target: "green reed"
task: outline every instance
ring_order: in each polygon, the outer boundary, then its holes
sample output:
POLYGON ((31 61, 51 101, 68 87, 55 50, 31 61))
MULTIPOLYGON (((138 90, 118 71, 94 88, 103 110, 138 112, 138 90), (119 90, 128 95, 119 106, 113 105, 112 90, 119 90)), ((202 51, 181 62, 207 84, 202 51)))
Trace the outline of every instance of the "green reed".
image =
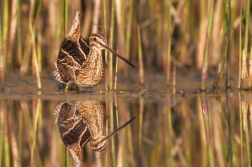
POLYGON ((225 120, 227 123, 226 122, 227 130, 227 138, 226 140, 228 153, 227 156, 227 166, 233 166, 233 152, 232 135, 232 129, 231 118, 231 114, 232 110, 231 112, 230 102, 230 98, 227 94, 226 96, 225 111, 224 110, 225 116, 225 120))
POLYGON ((68 19, 68 0, 64 0, 64 35, 66 36, 67 35, 67 31, 68 19))
POLYGON ((114 82, 114 92, 117 88, 117 81, 118 67, 118 57, 116 57, 116 60, 115 64, 116 62, 115 69, 114 82))
MULTIPOLYGON (((110 29, 110 38, 109 45, 112 49, 113 48, 114 36, 114 29, 115 13, 115 0, 112 0, 111 5, 111 14, 110 29)), ((109 58, 108 65, 109 72, 108 73, 108 78, 109 82, 108 89, 111 90, 113 89, 113 55, 111 52, 108 57, 109 58)))
POLYGON ((66 167, 70 167, 71 166, 70 159, 70 155, 71 157, 69 150, 67 149, 65 149, 65 155, 66 153, 65 160, 66 167))
POLYGON ((226 39, 224 39, 224 43, 223 41, 222 45, 220 58, 219 60, 218 73, 213 83, 213 88, 218 89, 216 88, 220 88, 220 82, 223 76, 223 75, 225 68, 225 64, 226 60, 225 62, 226 59, 225 59, 227 51, 227 47, 228 45, 226 41, 226 39))
POLYGON ((211 38, 212 32, 212 26, 213 16, 214 4, 214 0, 211 0, 210 11, 208 19, 208 23, 206 37, 205 41, 204 54, 202 66, 201 78, 200 91, 206 91, 207 87, 207 79, 208 71, 209 61, 210 45, 211 38))
MULTIPOLYGON (((5 113, 4 112, 4 108, 3 105, 0 111, 0 119, 1 117, 0 122, 0 166, 2 163, 3 152, 4 144, 4 121, 5 119, 3 117, 5 113)), ((0 103, 3 104, 1 103, 5 103, 1 101, 0 103)))
POLYGON ((248 125, 246 125, 245 134, 246 149, 247 155, 247 164, 248 166, 246 167, 251 167, 251 162, 250 149, 250 145, 249 134, 248 125))
MULTIPOLYGON (((109 134, 109 129, 108 125, 109 127, 108 120, 107 118, 105 121, 105 125, 106 129, 105 127, 105 133, 106 135, 109 134)), ((105 166, 108 167, 109 165, 109 154, 110 153, 106 152, 105 161, 105 166)), ((106 99, 106 101, 105 104, 106 102, 105 107, 106 115, 108 115, 108 111, 107 113, 109 107, 109 103, 106 99)))
POLYGON ((31 36, 32 52, 35 68, 36 76, 37 80, 37 84, 38 90, 41 90, 42 88, 40 75, 39 70, 39 64, 38 60, 36 44, 35 37, 35 28, 33 24, 34 22, 33 18, 34 12, 34 0, 31 0, 31 9, 29 15, 29 29, 31 36))
MULTIPOLYGON (((242 115, 243 109, 243 105, 242 105, 244 98, 242 101, 242 95, 241 93, 243 92, 239 91, 238 93, 239 107, 239 113, 240 129, 240 140, 243 141, 243 113, 242 115)), ((240 154, 242 167, 243 167, 244 163, 243 158, 244 158, 243 153, 243 142, 241 142, 240 147, 240 154)))
POLYGON ((142 135, 143 131, 143 121, 144 107, 144 100, 143 98, 139 98, 139 127, 138 140, 139 150, 143 149, 142 148, 142 143, 141 145, 142 141, 142 139, 143 133, 142 135))
POLYGON ((202 114, 204 123, 205 135, 207 143, 207 149, 209 161, 210 166, 213 167, 214 167, 214 162, 213 147, 213 143, 211 135, 210 125, 209 116, 208 104, 207 104, 208 102, 206 98, 206 93, 204 92, 202 93, 200 99, 201 97, 202 114))
POLYGON ((4 145, 4 156, 5 154, 4 159, 5 165, 3 166, 7 167, 10 167, 11 165, 10 151, 9 144, 10 146, 9 141, 6 133, 3 137, 4 141, 3 143, 4 145))
MULTIPOLYGON (((169 155, 166 161, 167 166, 172 167, 174 166, 173 159, 172 151, 173 149, 172 137, 173 135, 172 136, 173 131, 172 126, 172 119, 171 108, 169 104, 168 104, 166 108, 167 112, 166 110, 167 114, 167 124, 168 138, 165 140, 172 140, 170 141, 165 141, 168 142, 167 147, 166 145, 167 149, 166 149, 168 153, 166 154, 169 155)), ((170 99, 169 97, 169 93, 167 96, 168 96, 168 99, 170 99)))
MULTIPOLYGON (((125 151, 124 156, 124 161, 125 163, 123 164, 127 164, 126 163, 128 159, 129 163, 133 166, 136 166, 134 159, 135 155, 134 157, 135 154, 134 153, 133 138, 134 135, 132 135, 132 131, 130 127, 126 127, 126 140, 128 144, 126 145, 127 144, 123 144, 125 145, 125 149, 124 150, 129 150, 129 154, 125 153, 127 152, 125 151)), ((127 112, 127 116, 126 117, 128 121, 130 118, 130 114, 131 113, 127 112)))
MULTIPOLYGON (((247 2, 246 5, 246 16, 245 31, 244 45, 244 49, 247 54, 248 51, 248 43, 249 33, 248 35, 249 31, 249 27, 250 15, 250 0, 245 1, 247 2)), ((250 59, 252 59, 251 57, 250 59)))
MULTIPOLYGON (((104 14, 103 12, 104 16, 103 19, 104 25, 105 39, 107 36, 106 37, 107 30, 107 13, 106 15, 107 9, 106 4, 106 0, 103 0, 103 6, 104 14)), ((108 88, 108 83, 109 85, 108 80, 108 70, 106 67, 105 72, 106 70, 105 81, 105 89, 107 92, 108 88)), ((105 52, 105 64, 108 64, 108 55, 106 51, 105 52)))
MULTIPOLYGON (((111 95, 109 98, 109 104, 108 109, 109 107, 109 112, 110 120, 109 118, 110 123, 109 128, 110 126, 109 130, 110 128, 110 133, 111 133, 115 130, 114 127, 115 124, 114 119, 113 101, 113 97, 111 95)), ((116 165, 116 154, 115 141, 115 137, 113 137, 109 140, 111 140, 111 145, 112 161, 112 166, 115 167, 116 165)))
POLYGON ((22 44, 22 39, 23 41, 22 34, 22 24, 21 19, 22 21, 21 12, 21 0, 17 0, 17 57, 18 65, 21 65, 23 53, 21 52, 23 51, 22 44))
MULTIPOLYGON (((7 45, 8 27, 9 17, 9 11, 8 7, 9 5, 9 1, 2 1, 1 4, 1 13, 2 17, 0 17, 0 49, 0 60, 2 68, 1 70, 5 71, 6 67, 7 45)), ((3 80, 1 77, 0 79, 3 80)), ((0 75, 2 75, 1 73, 0 75)))
POLYGON ((167 12, 167 23, 166 23, 168 27, 168 36, 167 51, 167 64, 166 79, 166 85, 169 85, 170 79, 170 66, 171 62, 170 64, 171 58, 171 49, 172 39, 171 35, 172 31, 171 29, 172 29, 171 11, 172 7, 171 5, 171 1, 166 1, 166 5, 168 9, 167 12))
MULTIPOLYGON (((23 112, 24 112, 26 111, 22 111, 21 108, 18 113, 18 152, 19 150, 18 155, 20 159, 20 162, 22 162, 23 148, 23 143, 22 145, 23 141, 22 136, 24 132, 23 127, 23 117, 22 119, 23 112)), ((21 167, 22 165, 22 163, 20 163, 19 166, 21 167)))
POLYGON ((34 163, 37 161, 34 161, 34 151, 35 151, 37 136, 36 138, 38 123, 39 117, 39 113, 41 113, 42 109, 42 103, 40 99, 39 100, 38 98, 37 103, 35 114, 33 125, 32 141, 31 154, 31 161, 30 161, 32 166, 36 165, 34 163))
POLYGON ((130 49, 131 45, 130 44, 130 40, 132 28, 132 20, 134 16, 133 15, 133 8, 134 0, 130 0, 130 2, 128 14, 127 18, 126 33, 126 40, 125 38, 126 42, 125 40, 126 46, 126 57, 128 57, 129 59, 130 55, 129 57, 130 53, 130 49))
POLYGON ((138 47, 138 53, 139 69, 139 80, 140 84, 144 84, 144 70, 143 59, 142 50, 141 35, 140 27, 138 24, 137 31, 138 47))
POLYGON ((227 44, 226 61, 226 88, 230 88, 231 87, 230 78, 231 76, 230 71, 231 55, 231 27, 232 29, 231 24, 231 1, 229 0, 225 0, 225 4, 226 8, 225 9, 225 13, 227 32, 227 44))
POLYGON ((239 69, 238 84, 238 89, 242 88, 241 87, 241 83, 242 67, 242 29, 241 31, 242 27, 241 29, 242 25, 242 4, 241 2, 240 11, 240 15, 239 20, 240 18, 239 27, 239 69))

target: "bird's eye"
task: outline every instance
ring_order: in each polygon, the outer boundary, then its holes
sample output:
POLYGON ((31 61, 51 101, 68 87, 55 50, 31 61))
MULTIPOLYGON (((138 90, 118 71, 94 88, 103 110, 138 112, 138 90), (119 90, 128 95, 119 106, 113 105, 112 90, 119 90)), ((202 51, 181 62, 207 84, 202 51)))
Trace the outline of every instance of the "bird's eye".
POLYGON ((98 39, 94 38, 95 41, 98 39))
POLYGON ((96 148, 98 145, 95 145, 96 148))

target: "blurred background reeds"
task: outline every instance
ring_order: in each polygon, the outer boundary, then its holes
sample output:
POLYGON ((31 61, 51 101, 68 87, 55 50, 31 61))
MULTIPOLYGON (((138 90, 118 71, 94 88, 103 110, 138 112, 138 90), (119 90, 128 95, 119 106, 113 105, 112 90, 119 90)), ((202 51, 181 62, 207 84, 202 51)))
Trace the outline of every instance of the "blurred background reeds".
MULTIPOLYGON (((6 71, 18 73, 23 75, 32 74, 38 78, 38 88, 42 87, 39 78, 40 71, 46 68, 53 69, 61 43, 69 30, 76 11, 81 11, 81 35, 87 40, 92 33, 100 33, 104 34, 108 41, 109 45, 138 66, 139 74, 139 82, 143 85, 146 69, 153 69, 157 72, 164 73, 167 77, 167 85, 171 83, 170 74, 171 69, 184 70, 197 70, 199 74, 202 67, 203 71, 206 67, 210 70, 215 70, 217 75, 220 70, 226 70, 228 73, 221 73, 220 80, 223 74, 226 74, 227 78, 226 87, 230 87, 230 70, 236 72, 234 77, 238 79, 239 69, 239 54, 241 58, 241 49, 244 50, 244 54, 249 54, 251 42, 250 38, 252 33, 250 16, 250 0, 220 0, 216 1, 212 0, 205 1, 195 0, 173 0, 169 1, 157 0, 92 0, 94 1, 84 0, 63 1, 55 0, 46 1, 38 0, 10 0, 8 1, 0 0, 0 77, 3 81, 6 71), (177 68, 171 68, 173 64, 177 68), (212 14, 210 8, 212 4, 212 14)), ((108 65, 107 87, 112 90, 113 84, 113 65, 117 61, 110 55, 106 55, 105 58, 108 65)), ((118 70, 123 72, 127 77, 129 67, 121 61, 119 61, 118 70)), ((205 90, 205 84, 201 85, 201 89, 205 90)), ((219 87, 218 81, 214 86, 219 87)), ((250 85, 245 85, 244 88, 250 87, 250 85)))

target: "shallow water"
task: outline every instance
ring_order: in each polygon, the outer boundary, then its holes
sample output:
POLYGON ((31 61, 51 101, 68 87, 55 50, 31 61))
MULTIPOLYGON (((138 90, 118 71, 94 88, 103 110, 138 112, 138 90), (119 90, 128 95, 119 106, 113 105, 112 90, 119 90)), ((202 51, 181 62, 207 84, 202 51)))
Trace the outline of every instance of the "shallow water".
MULTIPOLYGON (((163 85, 151 85, 128 87, 121 83, 117 91, 108 91, 101 94, 95 91, 83 91, 78 94, 73 91, 66 94, 57 91, 56 82, 48 83, 55 86, 45 88, 40 92, 36 92, 34 85, 28 87, 26 82, 20 83, 28 89, 24 90, 22 86, 16 86, 9 81, 1 84, 0 105, 0 162, 1 166, 71 166, 75 164, 71 154, 62 141, 56 120, 57 116, 54 112, 57 106, 63 102, 70 103, 84 103, 91 101, 99 103, 104 107, 104 113, 102 121, 102 134, 106 135, 111 133, 130 119, 136 116, 136 119, 114 136, 108 140, 106 149, 98 153, 92 150, 89 141, 81 150, 81 166, 180 166, 251 166, 251 147, 252 137, 251 133, 252 127, 252 106, 251 99, 252 95, 248 92, 218 92, 194 93, 193 89, 186 88, 188 85, 192 87, 197 84, 177 85, 177 91, 172 89, 168 91, 163 85)), ((69 112, 71 116, 76 114, 69 112)), ((94 120, 99 119, 93 116, 94 120)))

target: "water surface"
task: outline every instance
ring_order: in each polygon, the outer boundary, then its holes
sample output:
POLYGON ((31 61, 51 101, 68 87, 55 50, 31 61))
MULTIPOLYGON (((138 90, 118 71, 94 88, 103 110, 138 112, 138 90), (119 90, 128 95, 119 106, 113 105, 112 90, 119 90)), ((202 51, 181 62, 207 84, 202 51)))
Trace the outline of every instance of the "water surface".
POLYGON ((126 85, 119 85, 118 91, 111 91, 100 93, 96 92, 96 87, 91 91, 83 91, 78 94, 73 91, 66 94, 57 91, 57 84, 52 80, 53 87, 44 88, 42 92, 37 92, 34 86, 28 86, 24 93, 23 86, 16 86, 10 82, 1 84, 0 105, 0 166, 71 166, 75 164, 69 149, 64 146, 58 126, 55 122, 57 117, 54 113, 57 106, 62 103, 70 103, 95 101, 103 105, 104 109, 102 135, 108 135, 135 116, 136 119, 112 138, 108 140, 106 148, 100 152, 93 151, 88 141, 82 149, 80 161, 82 166, 176 166, 251 166, 251 144, 252 116, 251 93, 239 91, 232 92, 214 91, 199 94, 192 89, 183 89, 182 85, 178 85, 176 90, 171 88, 167 89, 162 85, 150 85, 130 87, 126 85))

